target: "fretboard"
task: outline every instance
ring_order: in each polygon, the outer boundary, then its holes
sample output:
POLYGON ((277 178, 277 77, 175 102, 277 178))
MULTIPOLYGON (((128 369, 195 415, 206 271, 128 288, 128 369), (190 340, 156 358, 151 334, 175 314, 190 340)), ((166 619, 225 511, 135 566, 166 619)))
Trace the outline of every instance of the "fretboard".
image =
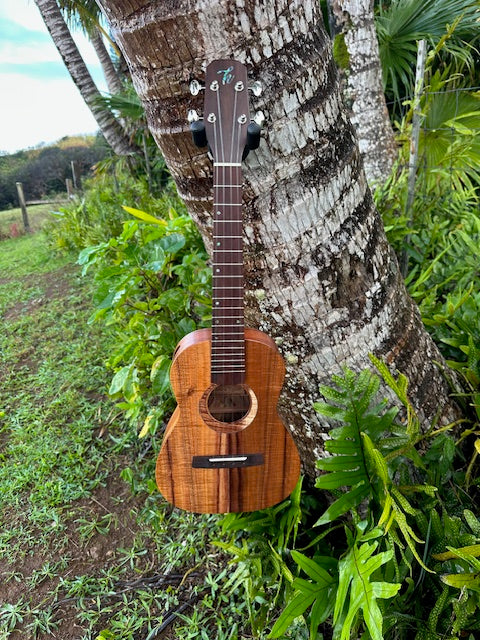
POLYGON ((213 306, 212 331, 211 376, 212 382, 220 385, 243 384, 245 377, 244 305, 242 219, 242 173, 240 164, 214 163, 213 250, 213 306))

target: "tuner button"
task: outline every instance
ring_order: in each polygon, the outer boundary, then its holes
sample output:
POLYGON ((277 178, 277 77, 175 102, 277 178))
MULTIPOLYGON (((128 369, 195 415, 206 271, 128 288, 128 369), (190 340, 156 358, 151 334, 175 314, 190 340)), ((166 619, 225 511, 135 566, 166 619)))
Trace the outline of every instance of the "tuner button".
POLYGON ((204 86, 203 86, 195 79, 190 82, 189 89, 190 87, 190 93, 194 96, 198 95, 199 92, 204 89, 204 86))
POLYGON ((196 110, 194 109, 189 109, 187 115, 187 119, 189 123, 195 122, 199 120, 200 120, 200 118, 196 110))
POLYGON ((257 123, 260 127, 263 126, 263 125, 265 121, 265 116, 262 111, 258 111, 253 119, 255 123, 257 123))
POLYGON ((199 120, 195 120, 190 123, 190 129, 194 143, 197 147, 202 148, 207 146, 207 139, 205 130, 205 126, 203 122, 199 120))
POLYGON ((256 97, 258 97, 262 94, 263 88, 260 82, 259 81, 255 81, 249 88, 256 97))

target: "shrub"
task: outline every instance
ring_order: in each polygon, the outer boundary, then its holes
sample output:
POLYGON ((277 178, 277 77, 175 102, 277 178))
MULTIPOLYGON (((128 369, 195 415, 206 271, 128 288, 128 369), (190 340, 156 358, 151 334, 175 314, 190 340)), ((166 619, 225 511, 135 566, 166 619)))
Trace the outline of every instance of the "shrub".
POLYGON ((155 210, 164 214, 161 219, 136 209, 124 207, 138 219, 122 222, 120 234, 106 241, 86 248, 80 253, 79 260, 85 273, 90 266, 95 268, 94 280, 96 289, 94 296, 95 311, 90 321, 102 321, 116 333, 116 346, 106 363, 115 373, 111 382, 109 393, 119 400, 119 406, 135 425, 143 421, 142 436, 154 428, 173 407, 169 381, 171 357, 178 341, 186 334, 200 327, 209 326, 211 314, 211 270, 207 265, 207 257, 199 233, 178 199, 166 195, 155 203, 155 210))

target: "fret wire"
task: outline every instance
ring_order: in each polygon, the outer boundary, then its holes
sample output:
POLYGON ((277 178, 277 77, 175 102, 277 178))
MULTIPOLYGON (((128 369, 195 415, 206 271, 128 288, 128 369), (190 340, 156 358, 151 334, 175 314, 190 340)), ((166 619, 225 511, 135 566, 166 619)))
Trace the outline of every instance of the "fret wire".
POLYGON ((226 373, 228 368, 229 369, 232 367, 238 367, 242 370, 245 366, 245 362, 238 363, 231 361, 226 361, 225 366, 226 367, 218 366, 217 367, 216 363, 212 363, 211 369, 213 373, 226 373))
MULTIPOLYGON (((212 344, 212 349, 224 351, 222 350, 235 349, 237 350, 237 346, 222 345, 218 345, 212 344)), ((229 341, 232 343, 240 343, 245 341, 243 340, 239 340, 233 339, 229 341)))
POLYGON ((212 363, 211 368, 212 366, 212 372, 218 373, 222 373, 227 371, 226 370, 231 368, 232 367, 238 367, 243 370, 245 367, 245 362, 238 363, 236 362, 226 360, 225 365, 223 365, 220 363, 212 363))
POLYGON ((211 373, 219 376, 229 374, 242 375, 245 371, 245 347, 243 265, 243 238, 242 217, 242 175, 240 162, 237 169, 231 169, 227 172, 215 167, 214 184, 214 210, 213 241, 232 240, 230 244, 226 243, 217 248, 214 244, 213 259, 213 283, 214 301, 212 327, 211 356, 211 373), (243 272, 239 273, 233 267, 241 267, 243 272), (229 282, 224 278, 233 278, 229 282), (219 201, 215 203, 215 196, 219 201), (231 260, 223 263, 222 260, 231 260), (222 226, 215 224, 221 222, 222 226), (218 210, 220 215, 215 215, 218 210), (235 281, 234 278, 242 278, 235 281))

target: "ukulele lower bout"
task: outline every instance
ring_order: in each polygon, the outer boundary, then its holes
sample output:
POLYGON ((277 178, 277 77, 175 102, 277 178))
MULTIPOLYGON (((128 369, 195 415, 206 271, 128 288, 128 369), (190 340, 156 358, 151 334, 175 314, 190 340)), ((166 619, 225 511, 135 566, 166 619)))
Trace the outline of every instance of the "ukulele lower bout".
POLYGON ((273 341, 265 333, 252 329, 245 329, 245 381, 240 385, 217 385, 211 383, 211 329, 202 329, 187 335, 178 345, 171 368, 171 381, 178 405, 167 427, 157 463, 156 480, 161 493, 176 506, 190 511, 206 513, 219 513, 258 510, 278 503, 292 492, 299 476, 300 464, 298 453, 292 438, 278 415, 277 404, 285 373, 284 363, 273 341))

